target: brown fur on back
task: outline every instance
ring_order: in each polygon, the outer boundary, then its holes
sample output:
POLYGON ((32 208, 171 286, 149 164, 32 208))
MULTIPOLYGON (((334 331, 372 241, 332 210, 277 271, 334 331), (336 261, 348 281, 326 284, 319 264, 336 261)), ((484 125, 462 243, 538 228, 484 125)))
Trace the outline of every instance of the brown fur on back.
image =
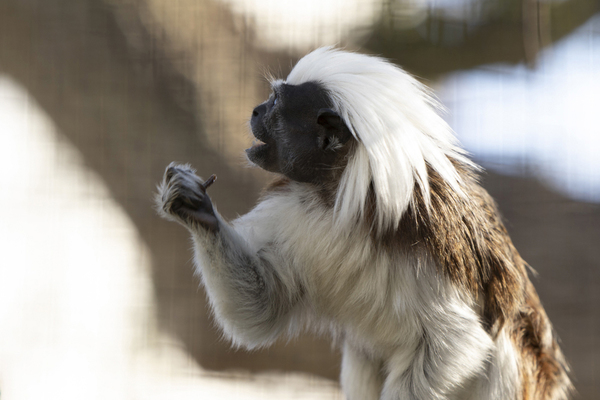
POLYGON ((573 389, 567 374, 568 367, 552 331, 552 327, 535 290, 531 282, 526 281, 525 301, 520 308, 519 313, 513 318, 511 329, 513 336, 513 341, 522 349, 521 360, 521 377, 523 389, 523 399, 566 399, 573 389))
POLYGON ((414 245, 426 246, 428 251, 434 255, 441 269, 453 282, 481 299, 483 304, 482 318, 484 323, 490 332, 497 332, 504 322, 517 312, 523 301, 525 281, 527 280, 526 265, 513 245, 504 226, 501 221, 495 203, 466 168, 461 168, 461 174, 465 183, 466 199, 453 191, 446 182, 442 180, 436 172, 430 169, 429 176, 431 199, 429 208, 425 204, 420 189, 416 189, 413 203, 402 219, 399 234, 414 245))
POLYGON ((428 170, 432 204, 427 209, 419 188, 415 190, 413 205, 404 215, 398 233, 404 243, 408 242, 413 246, 424 246, 435 257, 442 272, 457 285, 470 292, 482 304, 481 319, 489 333, 494 337, 503 327, 508 330, 519 355, 519 365, 522 384, 522 400, 534 400, 567 399, 572 389, 567 373, 568 369, 553 333, 551 324, 527 275, 527 265, 515 248, 503 224, 495 203, 486 191, 479 185, 475 176, 467 167, 456 165, 463 179, 466 196, 462 197, 453 191, 433 169, 428 170))

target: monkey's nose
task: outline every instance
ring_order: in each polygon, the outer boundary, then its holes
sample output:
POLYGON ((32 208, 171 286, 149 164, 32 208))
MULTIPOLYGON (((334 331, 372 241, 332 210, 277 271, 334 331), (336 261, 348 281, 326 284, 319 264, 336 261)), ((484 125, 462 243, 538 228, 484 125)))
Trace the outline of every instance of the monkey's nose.
POLYGON ((255 108, 252 113, 252 118, 257 118, 261 116, 265 113, 266 109, 266 107, 264 103, 256 107, 255 108))
POLYGON ((261 104, 254 109, 252 113, 251 121, 251 125, 253 126, 261 120, 266 110, 265 104, 261 104))

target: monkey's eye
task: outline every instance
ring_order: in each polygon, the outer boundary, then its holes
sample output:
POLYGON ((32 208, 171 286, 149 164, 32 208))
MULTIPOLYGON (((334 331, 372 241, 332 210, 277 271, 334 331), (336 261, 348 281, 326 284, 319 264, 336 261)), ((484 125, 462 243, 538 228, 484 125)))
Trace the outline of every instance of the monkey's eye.
POLYGON ((274 107, 277 103, 278 99, 276 93, 274 98, 273 105, 274 107))

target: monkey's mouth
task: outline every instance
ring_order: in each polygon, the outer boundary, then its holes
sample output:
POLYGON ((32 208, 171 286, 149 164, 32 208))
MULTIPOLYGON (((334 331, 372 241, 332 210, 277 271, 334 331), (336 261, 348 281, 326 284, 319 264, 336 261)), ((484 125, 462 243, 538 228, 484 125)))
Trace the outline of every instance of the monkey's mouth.
POLYGON ((251 131, 254 139, 251 147, 245 150, 247 159, 254 165, 271 172, 277 172, 277 145, 276 143, 265 130, 260 127, 253 126, 251 131))
POLYGON ((245 150, 247 156, 250 161, 262 167, 262 165, 265 159, 267 159, 270 152, 269 149, 269 145, 259 139, 254 139, 251 147, 245 150))
POLYGON ((255 150, 263 146, 266 146, 267 144, 258 139, 254 139, 252 143, 252 146, 248 149, 251 150, 255 150))
POLYGON ((250 148, 246 149, 246 153, 249 155, 251 154, 264 153, 270 145, 266 142, 272 142, 266 138, 264 132, 258 131, 253 128, 252 131, 253 140, 252 144, 250 148))

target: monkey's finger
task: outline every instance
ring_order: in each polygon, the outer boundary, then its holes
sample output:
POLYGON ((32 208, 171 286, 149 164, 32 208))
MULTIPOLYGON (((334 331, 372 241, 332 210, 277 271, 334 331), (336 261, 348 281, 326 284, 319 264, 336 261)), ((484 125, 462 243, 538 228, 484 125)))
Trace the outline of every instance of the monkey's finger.
POLYGON ((212 174, 202 185, 205 190, 210 186, 216 181, 217 177, 215 174, 212 174))
POLYGON ((166 182, 168 182, 172 179, 176 172, 176 164, 173 162, 167 166, 164 176, 166 182))
POLYGON ((203 203, 203 199, 202 198, 198 196, 193 194, 188 194, 190 195, 180 197, 178 200, 180 200, 182 204, 183 204, 193 209, 197 209, 201 207, 203 203))

